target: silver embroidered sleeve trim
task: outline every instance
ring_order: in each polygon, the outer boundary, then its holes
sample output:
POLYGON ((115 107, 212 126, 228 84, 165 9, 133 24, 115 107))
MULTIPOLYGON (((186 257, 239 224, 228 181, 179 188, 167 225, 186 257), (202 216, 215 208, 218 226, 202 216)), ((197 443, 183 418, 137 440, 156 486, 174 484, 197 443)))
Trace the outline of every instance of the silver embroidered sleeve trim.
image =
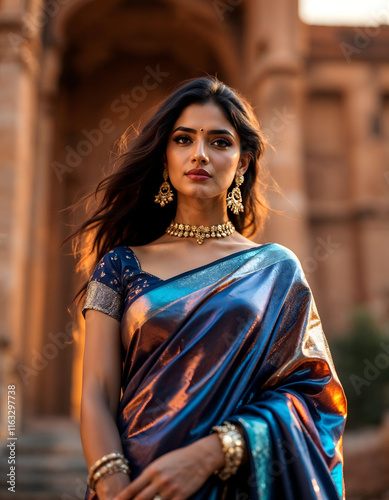
POLYGON ((103 312, 120 321, 121 321, 123 310, 123 301, 119 293, 102 283, 97 281, 91 281, 88 285, 83 309, 82 312, 85 318, 85 309, 94 309, 103 312))

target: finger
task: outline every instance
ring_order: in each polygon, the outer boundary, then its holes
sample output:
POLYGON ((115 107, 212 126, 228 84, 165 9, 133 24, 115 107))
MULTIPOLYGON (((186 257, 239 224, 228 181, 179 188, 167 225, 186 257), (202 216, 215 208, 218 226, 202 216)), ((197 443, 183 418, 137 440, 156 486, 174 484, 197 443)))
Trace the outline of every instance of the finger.
POLYGON ((127 486, 118 494, 112 500, 130 500, 134 498, 136 494, 137 494, 141 491, 148 485, 150 481, 145 470, 141 475, 131 482, 131 484, 127 486))
POLYGON ((158 494, 160 495, 162 499, 169 498, 169 497, 165 492, 165 496, 161 491, 158 491, 158 487, 156 485, 150 484, 140 492, 141 496, 139 495, 135 496, 134 500, 153 500, 154 497, 158 494))

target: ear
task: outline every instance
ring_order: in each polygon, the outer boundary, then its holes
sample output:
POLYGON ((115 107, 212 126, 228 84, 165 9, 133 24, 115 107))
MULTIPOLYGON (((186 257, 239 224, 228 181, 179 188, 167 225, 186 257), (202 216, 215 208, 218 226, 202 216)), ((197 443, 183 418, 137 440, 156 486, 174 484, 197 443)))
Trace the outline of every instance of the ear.
POLYGON ((236 173, 242 175, 247 171, 251 158, 251 154, 249 153, 245 153, 247 154, 241 155, 238 168, 236 173))
POLYGON ((167 162, 166 153, 163 153, 162 158, 162 162, 164 167, 167 168, 167 162))

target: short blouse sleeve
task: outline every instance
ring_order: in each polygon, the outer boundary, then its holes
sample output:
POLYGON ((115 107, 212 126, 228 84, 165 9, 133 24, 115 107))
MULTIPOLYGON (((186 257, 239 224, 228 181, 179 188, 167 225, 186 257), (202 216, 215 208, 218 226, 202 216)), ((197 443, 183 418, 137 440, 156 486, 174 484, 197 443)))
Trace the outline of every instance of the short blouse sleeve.
POLYGON ((120 322, 122 317, 124 303, 121 271, 122 269, 120 258, 115 250, 109 250, 101 259, 96 266, 93 273, 88 282, 84 305, 82 311, 84 318, 87 309, 94 309, 102 312, 114 318, 120 322))

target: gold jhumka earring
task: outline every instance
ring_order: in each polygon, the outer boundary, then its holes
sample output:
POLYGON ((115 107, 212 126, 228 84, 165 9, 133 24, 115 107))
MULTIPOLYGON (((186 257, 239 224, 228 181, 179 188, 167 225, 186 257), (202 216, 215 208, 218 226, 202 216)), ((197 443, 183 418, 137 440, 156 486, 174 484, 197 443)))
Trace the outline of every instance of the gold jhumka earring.
POLYGON ((159 203, 161 207, 163 207, 168 203, 174 200, 173 199, 174 194, 168 181, 168 170, 165 168, 163 172, 164 182, 161 184, 158 195, 155 196, 155 200, 154 201, 155 203, 159 203))
MULTIPOLYGON (((201 245, 206 238, 216 238, 227 237, 235 231, 235 228, 230 220, 217 225, 207 226, 202 226, 186 225, 173 220, 165 232, 171 235, 181 237, 196 237, 197 243, 201 245)), ((243 182, 244 176, 237 174, 235 180, 237 185, 227 197, 227 206, 236 214, 245 210, 242 202, 242 196, 239 187, 243 182)), ((155 197, 155 203, 159 203, 161 207, 173 200, 173 193, 170 188, 170 184, 167 182, 168 174, 168 170, 164 169, 163 175, 165 180, 160 187, 159 193, 155 197)))
POLYGON ((242 201, 242 195, 239 186, 243 183, 244 179, 244 175, 237 174, 235 178, 236 185, 231 192, 227 195, 227 205, 236 216, 239 212, 244 212, 244 207, 242 201))

